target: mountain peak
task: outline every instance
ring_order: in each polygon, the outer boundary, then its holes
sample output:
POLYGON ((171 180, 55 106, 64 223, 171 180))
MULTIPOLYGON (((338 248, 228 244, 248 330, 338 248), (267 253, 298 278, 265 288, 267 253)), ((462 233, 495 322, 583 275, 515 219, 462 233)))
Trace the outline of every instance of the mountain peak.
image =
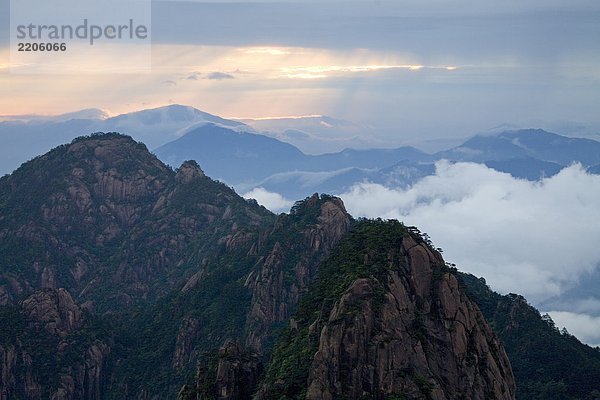
POLYGON ((198 178, 205 176, 204 172, 200 167, 196 161, 192 160, 187 160, 178 168, 175 179, 180 183, 188 183, 198 178))
POLYGON ((397 221, 363 220, 355 223, 352 229, 339 243, 318 269, 314 285, 300 304, 288 331, 283 335, 271 358, 261 387, 256 398, 263 400, 282 397, 311 399, 362 398, 444 399, 475 398, 514 399, 515 383, 507 355, 475 304, 466 297, 455 276, 455 272, 446 266, 440 254, 397 221))
MULTIPOLYGON (((86 286, 101 275, 97 275, 106 254, 114 253, 119 262, 106 264, 114 287, 127 288, 124 298, 106 300, 126 307, 132 298, 139 299, 157 292, 146 283, 162 273, 181 267, 185 253, 181 249, 190 244, 200 228, 211 224, 223 230, 220 239, 248 225, 257 226, 270 221, 272 214, 256 205, 250 204, 225 185, 205 177, 203 171, 195 161, 185 161, 176 173, 148 151, 144 145, 127 136, 116 133, 97 133, 78 138, 24 164, 13 173, 0 179, 0 204, 3 208, 0 217, 0 230, 4 234, 22 225, 28 226, 27 247, 36 246, 40 243, 53 243, 52 251, 39 259, 23 261, 17 271, 29 283, 20 286, 34 289, 37 281, 41 287, 65 287, 88 300, 97 294, 97 287, 86 286), (179 228, 177 236, 174 240, 164 231, 152 230, 151 234, 144 233, 149 225, 155 228, 172 225, 179 228), (163 253, 151 257, 138 265, 138 260, 149 255, 137 252, 143 246, 163 253), (154 236, 154 242, 148 243, 140 240, 140 236, 154 236), (181 228, 180 219, 185 221, 185 228, 181 228), (126 249, 128 243, 135 247, 126 249), (116 248, 123 249, 116 255, 116 248)), ((17 253, 19 248, 3 242, 0 246, 0 254, 17 253)), ((18 299, 25 290, 8 289, 6 299, 18 299)), ((0 306, 2 301, 4 263, 0 259, 0 306)))
POLYGON ((71 119, 94 119, 103 120, 107 119, 111 117, 111 112, 103 109, 95 108, 89 108, 73 112, 62 114, 55 117, 52 119, 59 121, 65 121, 71 119))
POLYGON ((169 105, 148 109, 141 110, 119 115, 110 119, 118 122, 133 121, 146 125, 150 125, 170 123, 179 123, 183 122, 191 124, 202 122, 211 122, 221 124, 227 126, 238 126, 243 124, 239 122, 227 120, 212 114, 202 111, 191 106, 176 104, 169 105))
POLYGON ((301 216, 307 214, 312 214, 314 210, 320 212, 324 205, 329 204, 335 208, 340 210, 345 214, 347 214, 343 201, 338 197, 330 195, 314 193, 313 195, 302 200, 296 202, 290 211, 290 215, 296 215, 301 216))
POLYGON ((139 162, 152 164, 156 167, 161 165, 160 161, 148 151, 147 147, 142 143, 135 141, 132 137, 114 132, 103 133, 102 131, 88 136, 85 136, 74 139, 67 147, 67 152, 73 155, 80 161, 87 163, 94 163, 95 169, 102 168, 115 168, 121 172, 126 169, 133 168, 135 163, 139 162))
POLYGON ((506 130, 500 133, 496 136, 505 137, 530 136, 549 137, 555 136, 557 137, 562 136, 557 134, 549 132, 543 129, 539 128, 528 128, 526 129, 516 129, 506 130))
POLYGON ((56 123, 65 122, 71 120, 104 120, 109 118, 112 116, 111 112, 103 109, 95 108, 89 108, 56 115, 23 114, 21 115, 0 115, 0 122, 11 121, 11 122, 30 123, 38 124, 51 122, 56 123))

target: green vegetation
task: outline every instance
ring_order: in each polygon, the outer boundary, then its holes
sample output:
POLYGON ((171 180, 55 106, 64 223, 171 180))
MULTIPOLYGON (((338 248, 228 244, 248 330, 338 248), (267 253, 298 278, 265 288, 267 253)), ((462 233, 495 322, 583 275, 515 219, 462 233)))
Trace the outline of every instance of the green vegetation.
MULTIPOLYGON (((194 373, 196 364, 187 365, 175 374, 172 367, 173 354, 180 323, 184 317, 192 318, 198 321, 198 330, 195 334, 194 343, 194 352, 206 353, 221 346, 226 338, 238 338, 242 337, 246 314, 250 304, 250 293, 243 285, 243 279, 249 266, 239 258, 240 262, 214 265, 215 271, 199 282, 197 287, 185 293, 173 293, 150 307, 141 306, 135 311, 126 313, 118 322, 120 335, 116 338, 119 354, 123 361, 116 370, 119 381, 134 391, 143 388, 159 393, 164 392, 173 392, 194 373)), ((119 392, 118 386, 113 398, 118 398, 119 392)))
POLYGON ((422 393, 424 394, 426 399, 428 400, 432 398, 431 395, 434 386, 433 385, 428 379, 420 375, 415 375, 414 377, 414 381, 417 386, 421 392, 422 393))
MULTIPOLYGON (((50 333, 42 326, 29 320, 24 312, 19 306, 0 306, 0 320, 2 324, 0 331, 0 345, 5 351, 10 348, 14 349, 17 358, 15 368, 18 372, 28 370, 36 381, 43 382, 41 398, 50 398, 52 393, 60 386, 60 374, 68 374, 75 370, 85 371, 86 352, 94 343, 102 341, 110 342, 110 330, 106 323, 96 317, 86 313, 83 320, 83 325, 63 337, 50 333), (22 355, 27 355, 28 360, 22 355)), ((20 398, 17 393, 15 398, 20 398)))
MULTIPOLYGON (((51 337, 32 333, 17 310, 0 308, 0 325, 5 326, 0 333, 1 345, 27 339, 25 344, 39 358, 36 367, 57 378, 66 359, 76 362, 92 339, 104 332, 104 338, 111 342, 112 379, 108 396, 121 399, 124 393, 135 394, 142 388, 167 396, 177 391, 195 372, 195 359, 176 372, 171 365, 179 326, 184 317, 197 318, 199 328, 191 350, 201 353, 218 348, 227 337, 241 338, 251 295, 243 283, 258 258, 248 256, 249 248, 274 223, 276 216, 255 202, 248 202, 222 183, 203 176, 188 184, 177 183, 174 172, 149 153, 144 145, 115 132, 79 138, 23 165, 11 175, 0 178, 0 232, 8 232, 0 242, 0 285, 11 290, 17 282, 23 288, 40 286, 40 276, 46 267, 58 286, 66 288, 74 297, 83 292, 78 302, 93 301, 96 312, 110 322, 110 328, 102 331, 89 324, 69 338, 68 351, 55 360, 56 344, 51 337), (184 293, 179 292, 189 277, 200 270, 204 275, 196 287, 184 293), (122 197, 120 188, 129 182, 147 182, 145 187, 122 197), (80 208, 76 201, 78 193, 89 194, 85 208, 80 208), (78 264, 83 264, 83 277, 80 282, 73 276, 78 264), (158 213, 153 210, 162 195, 166 199, 158 213), (107 185, 101 177, 117 180, 117 185, 107 185), (228 248, 227 239, 235 236, 240 238, 228 248), (135 218, 127 219, 133 211, 135 218)), ((9 291, 17 303, 32 292, 28 289, 21 293, 9 291)))
MULTIPOLYGON (((305 398, 309 367, 317 348, 320 319, 327 318, 333 306, 354 281, 360 278, 370 278, 376 282, 386 282, 389 271, 400 267, 401 263, 399 255, 402 238, 412 233, 403 224, 397 221, 370 220, 362 219, 355 222, 351 231, 336 247, 327 260, 320 265, 315 281, 306 295, 301 300, 295 318, 298 328, 287 327, 282 333, 279 341, 275 348, 264 379, 265 387, 274 388, 272 392, 267 394, 268 399, 301 399, 305 398), (310 327, 313 323, 317 326, 312 335, 310 327)), ((371 299, 374 307, 380 306, 383 302, 384 289, 376 287, 376 295, 371 299)), ((356 313, 360 310, 357 306, 356 313)))
POLYGON ((469 296, 478 304, 486 319, 503 343, 511 362, 517 385, 517 399, 522 400, 562 399, 567 400, 594 400, 600 398, 600 349, 584 345, 566 331, 560 333, 549 316, 542 316, 536 309, 529 305, 523 297, 513 294, 502 296, 490 290, 483 278, 477 278, 472 275, 462 273, 458 275, 469 296))

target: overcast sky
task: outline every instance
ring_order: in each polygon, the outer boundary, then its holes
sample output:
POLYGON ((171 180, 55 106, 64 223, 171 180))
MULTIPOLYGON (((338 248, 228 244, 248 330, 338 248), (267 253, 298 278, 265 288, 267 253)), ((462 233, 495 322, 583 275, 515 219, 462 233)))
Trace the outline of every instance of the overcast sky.
POLYGON ((0 114, 63 112, 97 106, 117 113, 179 102, 227 117, 258 117, 324 114, 376 127, 382 138, 400 144, 414 139, 465 136, 507 123, 525 127, 541 127, 568 134, 592 134, 600 132, 600 50, 600 1, 553 1, 405 1, 235 2, 153 2, 152 39, 152 73, 131 75, 21 75, 8 73, 7 0, 0 0, 0 114))

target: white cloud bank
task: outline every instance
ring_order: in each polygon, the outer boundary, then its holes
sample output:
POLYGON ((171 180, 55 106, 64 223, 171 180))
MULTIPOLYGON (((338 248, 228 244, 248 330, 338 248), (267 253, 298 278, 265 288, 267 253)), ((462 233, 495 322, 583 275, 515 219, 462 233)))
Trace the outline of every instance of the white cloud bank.
POLYGON ((600 317, 593 317, 588 315, 575 313, 564 311, 552 311, 548 312, 558 328, 561 329, 565 326, 569 332, 574 335, 580 340, 585 343, 587 343, 594 347, 600 346, 600 317))
POLYGON ((347 193, 341 195, 350 213, 356 216, 396 218, 429 234, 435 245, 445 249, 445 259, 458 265, 461 270, 485 277, 492 288, 503 293, 512 292, 522 294, 534 304, 554 296, 575 285, 581 276, 597 267, 600 259, 600 176, 586 174, 580 166, 575 165, 565 169, 553 177, 536 183, 517 179, 479 164, 467 163, 452 164, 442 161, 436 165, 436 174, 425 178, 406 190, 387 188, 378 184, 364 183, 356 185, 347 193))
MULTIPOLYGON (((564 169, 558 174, 537 183, 513 178, 480 164, 440 162, 436 165, 436 174, 423 179, 407 189, 390 189, 378 184, 361 183, 341 195, 349 212, 355 216, 395 218, 429 233, 435 245, 444 248, 444 259, 457 264, 460 270, 484 277, 493 289, 502 293, 512 292, 524 295, 534 305, 549 299, 555 307, 558 296, 593 275, 592 271, 600 266, 600 176, 587 174, 578 164, 564 169)), ((565 327, 582 341, 593 346, 600 345, 600 304, 596 297, 571 298, 554 309, 549 307, 541 310, 561 310, 548 312, 559 328, 565 327)), ((256 199, 258 202, 273 211, 287 211, 293 202, 259 186, 243 196, 256 199)))
POLYGON ((293 205, 293 201, 286 199, 278 193, 270 192, 265 189, 261 187, 257 187, 246 193, 242 197, 249 199, 254 199, 261 205, 274 212, 289 211, 290 207, 293 205))

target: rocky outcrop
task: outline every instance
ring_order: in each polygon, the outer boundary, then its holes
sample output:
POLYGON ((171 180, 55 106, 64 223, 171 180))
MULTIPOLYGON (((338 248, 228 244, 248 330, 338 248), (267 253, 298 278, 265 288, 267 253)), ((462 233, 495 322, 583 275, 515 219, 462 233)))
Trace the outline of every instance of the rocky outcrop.
POLYGON ((17 363, 17 352, 14 345, 0 345, 0 366, 1 370, 0 379, 0 400, 9 400, 11 394, 16 386, 16 374, 15 370, 17 363))
POLYGON ((185 184, 190 182, 197 178, 206 176, 196 161, 188 160, 181 165, 177 171, 175 179, 177 180, 177 182, 185 184))
POLYGON ((256 351, 263 352, 263 343, 270 338, 271 325, 288 319, 295 310, 299 299, 314 278, 319 263, 326 258, 334 246, 350 229, 352 218, 347 212, 341 199, 335 197, 314 195, 296 206, 295 214, 281 217, 270 234, 274 241, 270 251, 260 258, 253 271, 246 280, 246 285, 252 292, 252 301, 246 324, 247 328, 246 345, 256 351), (301 217, 314 214, 305 224, 299 224, 293 220, 295 216, 301 217), (288 232, 296 230, 292 235, 288 232))
POLYGON ((456 277, 447 272, 439 272, 444 265, 440 256, 423 244, 417 244, 410 236, 403 239, 401 253, 406 260, 403 269, 391 271, 383 282, 372 278, 356 279, 333 308, 321 330, 317 352, 310 367, 306 399, 325 400, 336 398, 360 399, 367 395, 376 398, 401 394, 407 399, 426 398, 436 400, 465 399, 515 399, 515 384, 507 355, 480 312, 459 287, 456 277))
POLYGON ((75 304, 70 294, 65 289, 61 288, 57 290, 51 290, 47 289, 36 292, 23 301, 22 307, 29 322, 30 328, 37 329, 45 329, 48 333, 64 337, 81 326, 82 312, 79 306, 75 304))
POLYGON ((14 303, 16 299, 22 296, 25 291, 23 287, 22 283, 25 283, 19 281, 18 277, 11 273, 6 273, 0 277, 0 306, 5 306, 14 303))
POLYGON ((16 259, 15 272, 10 278, 18 281, 21 291, 14 285, 3 284, 0 270, 0 302, 16 302, 36 289, 66 287, 75 295, 91 293, 90 283, 99 277, 106 278, 105 274, 97 274, 104 260, 98 259, 98 253, 110 254, 119 242, 127 239, 127 232, 147 216, 156 200, 173 178, 173 172, 147 151, 144 145, 137 143, 130 138, 115 133, 77 139, 27 163, 2 181, 0 192, 10 210, 0 222, 0 236, 14 244, 2 252, 16 259), (28 248, 32 251, 15 255, 11 253, 20 248, 28 248))
POLYGON ((250 400, 259 381, 263 369, 259 355, 251 350, 245 349, 236 341, 229 339, 210 357, 214 360, 201 362, 196 371, 194 386, 184 385, 179 392, 176 399, 180 400, 215 399, 224 400, 250 400))
POLYGON ((186 317, 181 322, 177 336, 175 349, 172 362, 172 367, 175 369, 180 369, 186 367, 197 355, 194 349, 195 348, 198 332, 199 321, 196 318, 186 317))
POLYGON ((393 398, 447 400, 470 399, 502 399, 511 400, 515 398, 515 382, 507 355, 478 308, 466 295, 457 280, 454 269, 446 265, 441 256, 419 234, 396 221, 364 220, 355 223, 352 231, 339 243, 326 261, 321 264, 315 281, 276 347, 256 399, 301 398, 315 400, 350 399, 389 399, 393 398))
POLYGON ((230 188, 207 177, 195 161, 187 161, 175 172, 150 153, 144 145, 120 134, 108 133, 79 138, 27 163, 10 175, 0 180, 0 197, 8 212, 0 214, 0 253, 16 261, 8 269, 0 268, 0 305, 17 302, 37 289, 64 287, 83 301, 94 300, 102 313, 117 307, 127 307, 139 301, 160 296, 178 286, 193 266, 190 258, 205 245, 213 249, 218 244, 233 250, 244 246, 255 239, 247 228, 269 224, 275 217, 267 210, 236 195, 230 188), (203 243, 190 248, 203 233, 203 243), (186 266, 174 274, 173 269, 186 266), (26 252, 16 250, 24 248, 32 249, 26 252), (107 291, 103 287, 114 288, 107 291))
POLYGON ((103 398, 103 389, 108 376, 108 363, 111 349, 108 343, 98 339, 81 340, 74 343, 73 339, 84 332, 91 333, 85 313, 64 288, 54 290, 45 289, 35 292, 21 303, 19 308, 13 311, 13 318, 17 326, 11 327, 11 340, 0 344, 0 400, 7 400, 12 398, 66 400, 82 399, 87 400, 99 400, 103 398))
MULTIPOLYGON (((259 354, 264 358, 268 357, 274 339, 273 327, 289 319, 297 307, 300 296, 305 293, 314 279, 319 265, 351 227, 352 219, 345 209, 343 202, 337 197, 316 194, 294 205, 290 215, 280 215, 272 229, 254 237, 246 235, 240 236, 237 232, 221 239, 229 254, 245 249, 241 255, 250 268, 245 277, 244 292, 250 291, 252 297, 248 304, 238 303, 239 308, 248 307, 245 317, 246 321, 242 337, 237 335, 236 340, 244 340, 244 351, 238 343, 230 341, 219 351, 219 367, 213 374, 207 373, 207 367, 201 368, 196 381, 196 387, 210 388, 220 398, 250 398, 250 383, 243 381, 250 372, 240 373, 239 354, 259 354), (243 387, 246 393, 241 395, 238 389, 243 387)), ((210 364, 209 358, 199 350, 198 333, 201 327, 186 317, 180 326, 172 365, 175 369, 190 363, 197 357, 200 365, 210 364)), ((206 279, 211 279, 210 272, 202 270, 189 278, 180 292, 188 296, 206 279)), ((180 394, 180 398, 190 398, 191 388, 187 386, 180 394)), ((256 368, 258 364, 252 364, 251 370, 256 368)), ((241 370, 249 369, 248 365, 241 370)))
POLYGON ((77 384, 82 385, 83 389, 83 398, 93 400, 98 400, 103 398, 104 393, 103 388, 106 382, 108 376, 107 367, 111 349, 106 343, 96 340, 86 351, 86 355, 84 365, 84 375, 83 380, 76 381, 77 384))
POLYGON ((219 363, 217 369, 217 373, 215 391, 218 399, 227 400, 243 400, 250 399, 258 382, 262 369, 262 365, 257 354, 249 351, 244 351, 239 343, 229 340, 224 345, 219 351, 219 363))

